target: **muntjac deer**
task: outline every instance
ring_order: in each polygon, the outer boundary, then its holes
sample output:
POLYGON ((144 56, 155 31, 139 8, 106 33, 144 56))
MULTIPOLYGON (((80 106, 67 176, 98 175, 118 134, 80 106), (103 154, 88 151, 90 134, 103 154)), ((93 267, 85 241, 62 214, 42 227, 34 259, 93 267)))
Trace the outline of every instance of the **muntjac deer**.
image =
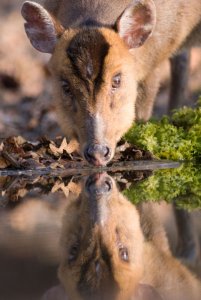
POLYGON ((77 300, 173 300, 200 300, 201 290, 201 282, 183 265, 173 256, 169 248, 169 243, 163 226, 157 214, 158 203, 144 203, 139 206, 135 206, 120 193, 113 179, 105 173, 90 176, 83 184, 83 188, 79 196, 68 201, 63 220, 63 226, 61 236, 61 258, 59 270, 59 277, 68 297, 60 299, 77 300))
POLYGON ((165 1, 161 0, 84 0, 45 0, 44 6, 27 0, 22 7, 22 14, 26 22, 25 27, 26 33, 32 44, 39 51, 52 54, 49 65, 54 81, 54 89, 59 121, 64 132, 70 140, 74 141, 79 146, 80 152, 89 163, 96 165, 106 165, 112 158, 118 141, 131 125, 134 119, 142 119, 146 120, 150 117, 154 100, 159 84, 159 78, 157 72, 157 68, 165 59, 170 58, 183 49, 201 44, 201 0, 169 0, 165 1))

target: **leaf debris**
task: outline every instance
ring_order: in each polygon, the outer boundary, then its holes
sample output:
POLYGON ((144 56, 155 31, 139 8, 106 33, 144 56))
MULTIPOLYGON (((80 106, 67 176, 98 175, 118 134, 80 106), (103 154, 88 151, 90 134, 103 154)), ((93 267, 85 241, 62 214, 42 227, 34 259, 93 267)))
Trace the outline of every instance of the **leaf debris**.
MULTIPOLYGON (((88 163, 76 152, 72 152, 75 148, 75 143, 68 143, 65 137, 59 137, 54 140, 50 140, 45 137, 33 142, 26 140, 20 136, 16 137, 10 137, 1 141, 0 148, 0 170, 9 168, 20 169, 27 169, 31 170, 44 169, 48 168, 51 170, 61 169, 89 167, 88 163)), ((148 151, 140 150, 140 149, 126 142, 126 143, 121 141, 118 145, 115 157, 114 158, 110 165, 117 162, 122 162, 134 160, 139 160, 152 159, 152 154, 148 151)))

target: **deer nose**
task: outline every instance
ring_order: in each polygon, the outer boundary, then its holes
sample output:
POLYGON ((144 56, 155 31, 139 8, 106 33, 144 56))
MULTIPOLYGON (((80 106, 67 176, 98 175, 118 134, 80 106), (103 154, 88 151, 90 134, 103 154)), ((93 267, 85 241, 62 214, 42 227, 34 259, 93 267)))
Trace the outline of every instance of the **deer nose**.
POLYGON ((90 195, 95 197, 100 198, 104 195, 109 193, 112 189, 112 185, 113 186, 111 178, 105 173, 98 173, 90 176, 89 177, 86 182, 86 189, 89 194, 90 195))
POLYGON ((84 154, 86 159, 89 163, 94 165, 97 166, 101 166, 106 164, 109 160, 111 156, 111 152, 109 147, 105 145, 95 144, 91 144, 86 147, 84 154))

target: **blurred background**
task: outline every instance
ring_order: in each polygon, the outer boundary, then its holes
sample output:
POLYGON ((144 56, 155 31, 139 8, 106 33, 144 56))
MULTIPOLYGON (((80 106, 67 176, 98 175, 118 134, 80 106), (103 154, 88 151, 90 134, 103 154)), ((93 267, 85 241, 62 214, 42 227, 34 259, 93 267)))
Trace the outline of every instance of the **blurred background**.
POLYGON ((32 48, 25 34, 23 22, 20 12, 23 0, 1 0, 0 3, 0 138, 6 137, 12 135, 21 135, 33 139, 38 136, 46 134, 48 136, 54 137, 60 133, 55 118, 54 108, 51 97, 51 84, 48 80, 49 74, 46 64, 49 58, 48 55, 39 53, 32 48))
MULTIPOLYGON (((42 195, 36 191, 29 193, 20 201, 17 200, 22 197, 23 193, 13 201, 10 196, 9 203, 4 203, 3 191, 11 185, 14 180, 10 178, 0 177, 0 190, 2 194, 0 200, 0 300, 38 300, 45 294, 48 289, 58 284, 57 269, 59 262, 58 253, 60 228, 65 198, 60 195, 42 195)), ((46 65, 49 56, 41 54, 32 48, 24 33, 23 20, 20 14, 20 10, 23 0, 0 0, 0 138, 16 135, 21 135, 33 140, 38 136, 45 135, 52 137, 61 134, 55 119, 54 108, 51 95, 51 84, 48 80, 49 75, 46 65)))

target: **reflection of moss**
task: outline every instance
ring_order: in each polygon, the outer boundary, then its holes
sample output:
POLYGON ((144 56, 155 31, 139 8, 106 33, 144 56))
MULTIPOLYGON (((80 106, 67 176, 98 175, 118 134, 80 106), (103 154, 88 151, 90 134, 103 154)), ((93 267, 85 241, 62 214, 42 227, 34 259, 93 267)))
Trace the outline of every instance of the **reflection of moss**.
POLYGON ((139 203, 142 201, 157 201, 164 200, 168 202, 176 201, 177 205, 183 208, 190 209, 201 207, 201 167, 196 167, 191 163, 189 164, 184 164, 179 167, 180 168, 174 169, 158 170, 154 172, 154 174, 143 181, 132 184, 129 189, 124 190, 124 194, 135 204, 139 203))
POLYGON ((140 123, 133 126, 126 135, 125 139, 134 144, 140 147, 145 150, 149 150, 155 157, 176 160, 194 160, 192 159, 201 160, 201 98, 199 99, 197 108, 193 108, 195 109, 185 107, 181 109, 174 111, 173 115, 170 120, 167 116, 163 117, 161 121, 150 121, 146 123, 140 123))

